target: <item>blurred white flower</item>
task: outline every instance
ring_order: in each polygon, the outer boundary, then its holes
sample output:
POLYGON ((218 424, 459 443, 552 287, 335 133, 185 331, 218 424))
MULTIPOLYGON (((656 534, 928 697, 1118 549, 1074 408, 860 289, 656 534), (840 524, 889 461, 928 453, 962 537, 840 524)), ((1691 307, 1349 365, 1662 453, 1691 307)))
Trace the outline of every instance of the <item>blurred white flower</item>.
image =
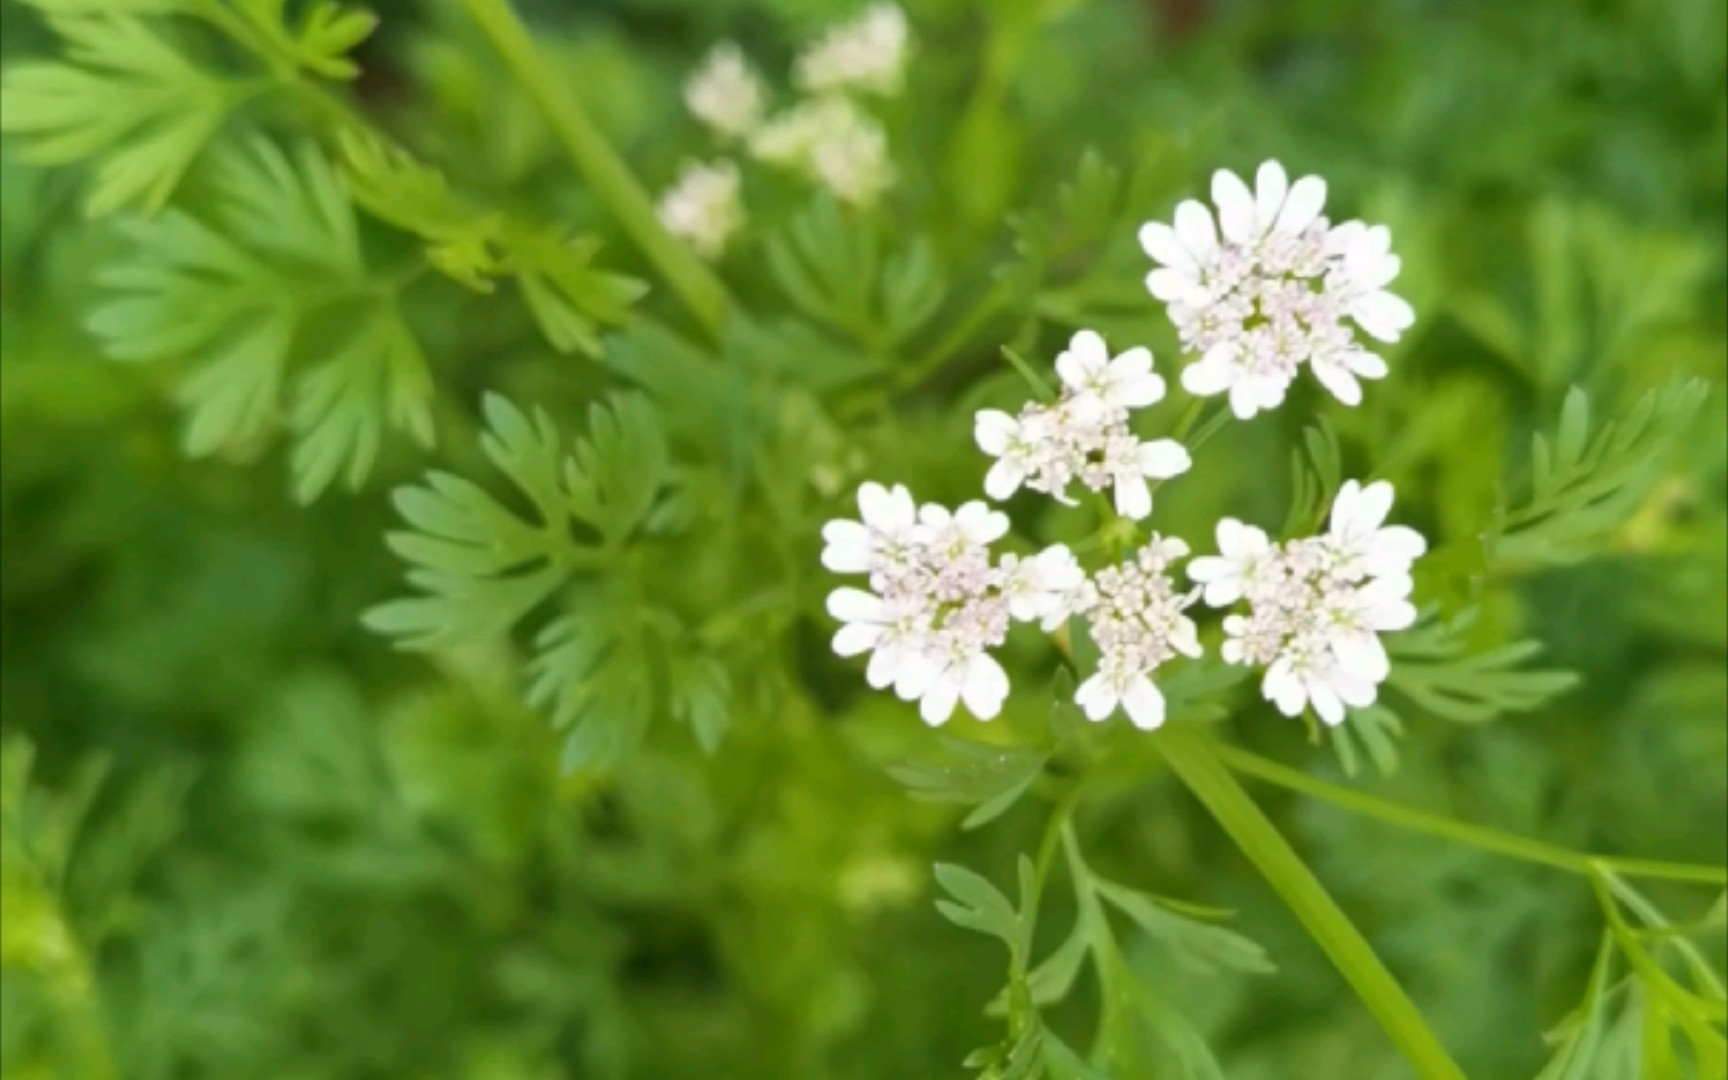
POLYGON ((1200 357, 1183 371, 1183 386, 1198 397, 1227 393, 1233 413, 1243 419, 1280 404, 1303 363, 1338 399, 1351 406, 1361 402, 1360 378, 1378 379, 1388 372, 1383 358, 1361 345, 1346 318, 1378 341, 1395 342, 1415 320, 1410 305, 1384 288, 1397 276, 1400 261, 1390 253, 1389 231, 1352 221, 1332 228, 1321 214, 1326 196, 1325 181, 1310 175, 1290 184, 1280 163, 1269 161, 1260 166, 1253 191, 1228 169, 1215 172, 1211 190, 1218 217, 1196 199, 1178 205, 1172 225, 1151 221, 1140 229, 1140 243, 1158 266, 1146 278, 1150 293, 1166 303, 1185 350, 1200 357))
POLYGON ((1130 561, 1101 571, 1093 578, 1080 603, 1079 612, 1087 618, 1090 635, 1100 650, 1099 669, 1078 687, 1075 700, 1089 720, 1102 721, 1120 706, 1135 726, 1150 731, 1165 721, 1165 699, 1150 676, 1166 661, 1179 654, 1194 657, 1202 655, 1195 625, 1184 613, 1195 597, 1178 593, 1169 573, 1172 562, 1188 554, 1187 545, 1178 539, 1154 536, 1130 561))
POLYGON ((901 91, 909 41, 909 28, 905 14, 897 4, 876 2, 852 22, 831 28, 804 50, 795 61, 794 81, 801 89, 814 93, 855 90, 886 96, 895 96, 901 91))
POLYGON ((1296 716, 1310 705, 1325 724, 1336 725, 1344 721, 1347 709, 1371 705, 1391 668, 1379 634, 1408 628, 1417 616, 1410 602, 1412 562, 1427 548, 1420 534, 1404 526, 1382 526, 1393 500, 1392 486, 1383 480, 1365 487, 1352 480, 1341 486, 1326 534, 1272 544, 1261 530, 1227 518, 1216 526, 1220 555, 1194 559, 1189 568, 1189 577, 1205 586, 1205 602, 1218 608, 1245 598, 1249 612, 1226 616, 1221 654, 1227 663, 1265 667, 1261 693, 1287 715, 1296 716))
POLYGON ((702 258, 717 258, 724 250, 730 236, 743 225, 744 214, 738 169, 730 160, 712 163, 686 162, 675 184, 661 196, 657 209, 658 218, 668 232, 684 241, 702 258))
POLYGON ((1016 417, 997 410, 981 410, 975 416, 975 439, 982 452, 998 459, 986 475, 985 490, 990 497, 1002 501, 1024 485, 1071 505, 1068 486, 1075 481, 1096 492, 1111 487, 1117 512, 1136 521, 1151 514, 1152 498, 1149 482, 1178 476, 1192 465, 1187 449, 1173 439, 1142 441, 1128 427, 1129 410, 1154 403, 1163 397, 1163 380, 1151 372, 1151 352, 1136 348, 1112 360, 1101 336, 1082 329, 1056 361, 1064 390, 1056 403, 1029 402, 1016 417))
POLYGON ((750 152, 760 160, 806 174, 842 201, 859 207, 873 205, 895 180, 885 135, 875 120, 844 97, 831 96, 806 100, 760 126, 750 138, 750 152))
POLYGON ((1011 620, 1042 620, 1053 627, 1066 614, 1060 599, 1072 591, 1081 575, 1071 553, 1059 544, 1025 560, 1008 555, 993 564, 989 547, 1008 531, 1007 517, 976 500, 951 511, 935 503, 916 507, 907 489, 865 483, 858 493, 860 520, 833 520, 824 527, 823 564, 833 571, 868 575, 869 590, 843 586, 829 595, 828 610, 842 624, 832 644, 842 657, 870 653, 865 678, 876 689, 892 687, 903 700, 920 700, 920 714, 928 724, 941 725, 961 702, 977 718, 989 720, 999 713, 1009 689, 1008 677, 989 651, 1003 643, 1011 620))
POLYGON ((698 68, 687 80, 684 89, 684 101, 693 115, 723 137, 736 138, 746 136, 758 126, 764 114, 766 103, 766 91, 735 43, 724 40, 713 47, 698 68))

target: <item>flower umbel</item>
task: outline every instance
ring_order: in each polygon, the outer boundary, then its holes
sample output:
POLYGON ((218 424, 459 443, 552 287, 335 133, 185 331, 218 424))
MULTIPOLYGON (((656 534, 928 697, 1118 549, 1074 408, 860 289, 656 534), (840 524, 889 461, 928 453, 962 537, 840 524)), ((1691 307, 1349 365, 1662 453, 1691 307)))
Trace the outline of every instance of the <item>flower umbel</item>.
POLYGON ((735 138, 746 136, 761 123, 766 103, 766 92, 735 43, 724 41, 715 45, 685 84, 684 101, 692 114, 722 137, 735 138))
POLYGON ((722 254, 729 239, 744 223, 744 211, 740 191, 740 178, 736 167, 730 160, 712 163, 686 162, 676 183, 662 195, 657 208, 659 220, 669 233, 685 241, 700 257, 712 259, 722 254))
POLYGON ((876 689, 892 687, 903 700, 920 700, 920 715, 933 726, 945 722, 961 701, 979 719, 989 720, 998 714, 1009 690, 1008 676, 988 651, 1004 642, 1011 620, 1039 620, 1053 627, 1062 617, 1061 601, 1081 580, 1079 568, 1066 548, 1058 544, 1027 560, 1008 555, 993 563, 989 546, 1008 531, 1007 517, 976 500, 951 511, 935 503, 916 507, 908 489, 865 483, 858 492, 861 521, 835 520, 824 527, 823 565, 838 572, 868 574, 869 591, 842 587, 829 596, 828 611, 844 624, 834 638, 834 650, 845 657, 870 652, 865 678, 876 689))
POLYGON ((985 478, 986 493, 995 500, 1007 499, 1022 485, 1072 504, 1067 488, 1075 481, 1094 491, 1112 488, 1117 512, 1136 521, 1150 515, 1153 501, 1148 479, 1164 480, 1186 472, 1192 463, 1186 449, 1172 438, 1143 442, 1128 427, 1129 410, 1154 404, 1165 395, 1164 381, 1152 371, 1152 353, 1139 347, 1111 359, 1103 339, 1092 330, 1079 331, 1055 362, 1064 387, 1056 403, 1029 402, 1016 417, 997 410, 980 410, 975 419, 975 438, 981 450, 998 459, 985 478))
POLYGON ((1331 227, 1323 215, 1326 182, 1312 175, 1290 184, 1282 165, 1270 160, 1259 167, 1254 191, 1229 169, 1214 173, 1211 191, 1218 215, 1194 199, 1177 206, 1173 226, 1151 221, 1140 230, 1141 245, 1159 266, 1146 277, 1150 293, 1166 303, 1185 350, 1201 357, 1183 372, 1183 386, 1198 397, 1227 393, 1233 413, 1241 419, 1280 405, 1303 364, 1345 405, 1361 402, 1359 379, 1379 379, 1388 372, 1383 358, 1361 344, 1347 319, 1379 342, 1395 342, 1415 321, 1410 305, 1385 289, 1400 271, 1387 228, 1352 221, 1331 227))
POLYGON ((905 14, 897 4, 875 3, 853 22, 832 28, 803 51, 795 62, 794 79, 800 88, 813 93, 854 90, 892 97, 900 92, 909 41, 909 28, 905 14))
POLYGON ((1178 593, 1169 573, 1172 562, 1187 555, 1189 548, 1183 541, 1154 534, 1129 562, 1100 571, 1080 592, 1076 612, 1086 617, 1092 638, 1100 650, 1099 670, 1078 686, 1075 700, 1090 720, 1103 721, 1120 706, 1135 726, 1148 731, 1162 725, 1166 715, 1165 699, 1150 677, 1161 665, 1178 654, 1193 657, 1202 655, 1195 624, 1184 614, 1196 597, 1178 593))
POLYGON ((1245 598, 1249 613, 1227 615, 1222 656, 1229 663, 1266 667, 1261 693, 1287 715, 1298 716, 1310 703, 1324 724, 1342 724, 1347 708, 1372 704, 1391 667, 1379 634, 1409 627, 1417 614, 1408 599, 1412 586, 1409 569, 1427 547, 1421 535, 1408 527, 1383 525, 1393 500, 1392 486, 1383 480, 1365 487, 1350 480, 1338 491, 1326 534, 1273 544, 1261 530, 1227 518, 1217 524, 1219 555, 1193 559, 1189 566, 1189 577, 1203 585, 1206 603, 1219 608, 1245 598))

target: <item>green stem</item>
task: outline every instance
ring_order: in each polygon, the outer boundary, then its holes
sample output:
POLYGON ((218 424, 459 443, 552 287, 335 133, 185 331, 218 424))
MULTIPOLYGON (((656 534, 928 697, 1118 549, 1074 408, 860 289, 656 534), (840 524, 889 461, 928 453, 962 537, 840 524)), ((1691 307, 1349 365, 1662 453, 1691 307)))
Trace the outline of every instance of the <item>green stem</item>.
POLYGON ((1305 864, 1237 782, 1206 736, 1177 726, 1164 729, 1154 741, 1172 768, 1277 892, 1332 961, 1419 1076, 1427 1080, 1465 1080, 1465 1075, 1429 1028, 1422 1015, 1373 950, 1305 864))
POLYGON ((702 326, 717 341, 723 332, 730 304, 725 288, 709 269, 660 225, 653 204, 635 177, 577 101, 557 83, 508 0, 462 0, 466 8, 495 47, 524 91, 542 114, 573 163, 586 178, 595 195, 616 216, 623 228, 702 326))
POLYGON ((1264 781, 1397 826, 1441 837, 1501 855, 1590 877, 1598 866, 1605 866, 1622 875, 1728 886, 1728 868, 1628 858, 1601 857, 1402 806, 1355 790, 1331 784, 1233 747, 1219 745, 1215 749, 1216 756, 1232 769, 1264 781))

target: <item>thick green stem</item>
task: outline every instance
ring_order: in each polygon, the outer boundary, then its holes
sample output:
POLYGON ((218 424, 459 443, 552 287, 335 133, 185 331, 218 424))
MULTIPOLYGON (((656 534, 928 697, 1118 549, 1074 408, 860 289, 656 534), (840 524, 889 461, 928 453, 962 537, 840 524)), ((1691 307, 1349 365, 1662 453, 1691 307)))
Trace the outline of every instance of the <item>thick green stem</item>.
POLYGON ((1216 755, 1231 769, 1319 800, 1411 830, 1428 833, 1494 853, 1587 876, 1592 875, 1600 864, 1624 876, 1656 878, 1712 885, 1728 885, 1728 868, 1628 858, 1595 856, 1524 837, 1435 815, 1323 781, 1236 748, 1220 745, 1215 748, 1216 755))
POLYGON ((1465 1074, 1430 1030, 1422 1015, 1371 947, 1292 848, 1250 798, 1216 753, 1210 738, 1177 725, 1163 730, 1155 741, 1171 767, 1273 887, 1339 970, 1415 1071, 1423 1080, 1465 1080, 1465 1074))
POLYGON ((730 304, 725 288, 709 269, 662 227, 647 193, 577 101, 557 83, 508 0, 463 0, 465 6, 495 47, 526 94, 543 115, 566 152, 594 192, 701 325, 716 340, 722 335, 730 304))

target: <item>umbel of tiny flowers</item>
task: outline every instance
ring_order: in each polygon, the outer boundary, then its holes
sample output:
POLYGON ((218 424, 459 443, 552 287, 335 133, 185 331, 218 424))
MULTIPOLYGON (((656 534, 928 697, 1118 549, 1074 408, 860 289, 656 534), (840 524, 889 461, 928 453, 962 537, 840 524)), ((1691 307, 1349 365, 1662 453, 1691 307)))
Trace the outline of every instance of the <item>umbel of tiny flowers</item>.
POLYGON ((1172 438, 1143 442, 1127 427, 1130 411, 1156 403, 1165 395, 1164 379, 1154 373, 1151 351, 1137 347, 1112 358, 1103 338, 1092 330, 1076 333, 1055 362, 1063 390, 1055 403, 1029 402, 1015 417, 998 410, 980 410, 975 417, 975 438, 980 450, 996 459, 985 478, 986 494, 1003 501, 1024 485, 1072 505, 1068 489, 1073 480, 1094 491, 1112 488, 1117 512, 1136 521, 1149 516, 1153 505, 1148 479, 1168 479, 1187 471, 1192 462, 1186 449, 1172 438))
POLYGON ((873 205, 894 182, 886 135, 876 120, 845 97, 831 95, 808 99, 767 122, 753 133, 749 144, 752 155, 767 163, 804 173, 844 202, 861 207, 873 205))
POLYGON ((1100 652, 1098 670, 1077 687, 1075 702, 1091 721, 1103 721, 1120 707, 1136 727, 1149 731, 1162 725, 1166 716, 1166 701, 1151 677, 1160 666, 1178 654, 1197 659, 1202 653, 1195 624, 1184 612, 1196 601, 1193 593, 1178 593, 1169 571, 1173 562, 1188 555, 1188 546, 1179 539, 1154 535, 1128 562, 1102 570, 1079 588, 1070 602, 1076 614, 1086 617, 1089 631, 1100 652))
POLYGON ((853 22, 834 27, 807 47, 795 60, 794 81, 801 89, 816 94, 851 90, 893 97, 901 91, 910 35, 906 16, 898 5, 884 2, 871 5, 853 22))
POLYGON ((1218 216, 1196 199, 1177 206, 1173 225, 1149 221, 1140 231, 1141 246, 1158 265, 1146 278, 1150 293, 1166 303, 1185 350, 1200 357, 1183 371, 1183 386, 1198 397, 1227 393, 1233 414, 1243 419, 1280 404, 1302 365, 1307 364, 1322 384, 1346 405, 1357 405, 1363 396, 1358 379, 1379 379, 1388 372, 1384 360, 1359 341, 1351 323, 1379 342, 1394 342, 1415 322, 1411 307, 1386 289, 1401 269, 1386 228, 1352 220, 1333 227, 1322 214, 1327 187, 1321 178, 1308 175, 1291 184, 1278 161, 1261 164, 1253 191, 1229 169, 1214 173, 1211 192, 1218 216))
POLYGON ((767 95, 761 82, 750 68, 738 46, 730 41, 722 41, 711 49, 695 72, 687 79, 684 89, 684 100, 691 113, 724 139, 744 138, 760 124, 765 111, 767 95))
POLYGON ((657 216, 667 232, 681 239, 702 258, 714 259, 722 254, 729 239, 744 223, 744 210, 740 192, 740 180, 737 168, 731 161, 723 160, 708 164, 686 161, 675 184, 662 195, 657 206, 657 216))
POLYGON ((836 519, 824 526, 823 564, 835 572, 867 575, 868 590, 844 586, 829 595, 828 610, 842 625, 832 644, 842 657, 870 653, 865 679, 876 689, 892 687, 902 700, 920 700, 920 714, 931 726, 946 722, 959 702, 982 721, 996 717, 1009 691, 1009 678, 989 651, 1004 642, 1011 620, 1050 622, 1061 617, 1063 601, 1084 578, 1069 549, 1057 544, 1026 560, 1007 555, 993 563, 989 546, 1007 533, 1007 517, 976 500, 951 511, 937 504, 917 505, 906 487, 865 483, 858 491, 859 520, 836 519))
POLYGON ((1287 716, 1299 716, 1310 704, 1323 723, 1336 726, 1344 721, 1347 709, 1372 704, 1391 667, 1379 634, 1409 628, 1417 614, 1408 599, 1412 589, 1411 566, 1427 550, 1424 538, 1410 527, 1385 524, 1395 493, 1386 480, 1364 486, 1350 480, 1341 486, 1333 504, 1326 533, 1274 544, 1262 530, 1227 517, 1217 524, 1218 555, 1192 559, 1187 570, 1210 607, 1227 607, 1245 599, 1249 612, 1229 614, 1223 624, 1227 637, 1219 651, 1227 663, 1265 667, 1261 693, 1287 716))

